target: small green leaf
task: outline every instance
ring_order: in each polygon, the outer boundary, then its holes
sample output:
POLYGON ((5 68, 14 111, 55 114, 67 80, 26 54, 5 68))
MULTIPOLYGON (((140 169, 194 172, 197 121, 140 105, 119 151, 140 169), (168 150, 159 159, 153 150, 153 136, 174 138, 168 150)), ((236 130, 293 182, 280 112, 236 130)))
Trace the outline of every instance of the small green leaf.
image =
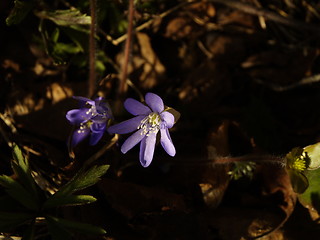
POLYGON ((14 3, 14 7, 11 12, 9 16, 6 19, 6 24, 9 26, 13 25, 18 24, 23 20, 32 9, 35 6, 34 1, 30 0, 21 1, 19 0, 15 0, 14 3))
POLYGON ((23 224, 23 223, 34 218, 34 215, 27 213, 22 213, 6 212, 2 212, 1 210, 0 215, 0 231, 3 232, 3 231, 5 232, 11 230, 19 225, 23 224))
POLYGON ((53 198, 54 196, 59 197, 69 195, 75 192, 91 186, 95 184, 99 181, 101 176, 105 174, 109 167, 109 165, 103 165, 99 166, 94 166, 88 170, 86 171, 82 171, 82 170, 72 179, 58 191, 52 196, 53 198))
POLYGON ((69 44, 57 42, 52 45, 52 50, 51 48, 49 52, 48 50, 49 55, 52 57, 55 62, 55 63, 60 64, 65 63, 68 59, 69 61, 70 55, 72 55, 78 53, 82 51, 79 47, 71 43, 69 44))
POLYGON ((307 153, 311 160, 308 169, 312 170, 316 169, 320 167, 320 142, 312 145, 310 145, 304 148, 304 151, 307 152, 307 153))
POLYGON ((35 197, 32 193, 28 191, 19 183, 13 179, 5 175, 1 175, 0 178, 0 185, 2 185, 5 189, 8 194, 13 198, 24 206, 29 209, 36 210, 38 209, 38 206, 37 201, 35 197))
POLYGON ((60 31, 58 27, 56 27, 53 31, 53 33, 51 35, 51 39, 53 43, 57 43, 58 40, 60 35, 60 31))
POLYGON ((89 47, 88 34, 90 32, 86 32, 80 31, 76 29, 68 27, 60 27, 63 32, 64 33, 68 36, 71 41, 82 51, 80 52, 85 52, 88 48, 89 47))
POLYGON ((48 199, 44 204, 44 208, 50 208, 59 206, 63 206, 67 205, 69 206, 80 205, 89 204, 95 202, 97 199, 92 196, 88 195, 70 195, 59 197, 53 197, 54 195, 48 199))
POLYGON ((28 161, 23 155, 21 150, 16 143, 13 147, 13 156, 14 160, 12 162, 12 168, 15 174, 17 175, 18 179, 23 186, 36 198, 38 198, 38 192, 36 188, 36 184, 31 174, 28 161))
POLYGON ((292 187, 294 191, 295 192, 300 194, 304 192, 305 192, 309 185, 309 182, 307 178, 304 174, 304 173, 294 170, 289 169, 288 172, 290 179, 292 187))
POLYGON ((102 228, 89 224, 72 221, 60 218, 58 218, 51 216, 46 216, 47 221, 51 221, 49 222, 54 223, 58 226, 61 226, 62 228, 78 232, 80 233, 89 234, 99 235, 106 234, 106 231, 102 228))

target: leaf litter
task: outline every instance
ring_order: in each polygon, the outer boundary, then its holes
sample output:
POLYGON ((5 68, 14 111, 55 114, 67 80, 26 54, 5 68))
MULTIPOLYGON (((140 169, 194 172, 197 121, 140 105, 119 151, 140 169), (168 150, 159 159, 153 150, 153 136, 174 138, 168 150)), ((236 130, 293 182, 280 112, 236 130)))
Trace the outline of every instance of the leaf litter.
MULTIPOLYGON (((39 174, 38 185, 42 182, 54 191, 62 184, 70 180, 86 161, 110 164, 110 168, 97 185, 83 191, 83 195, 92 194, 99 200, 92 205, 78 207, 80 211, 65 209, 60 213, 73 219, 89 219, 108 230, 105 236, 109 239, 298 239, 306 236, 310 239, 316 239, 319 234, 319 206, 318 169, 306 173, 310 186, 301 196, 294 192, 287 169, 274 159, 281 159, 294 147, 312 145, 320 140, 319 83, 319 58, 318 33, 300 23, 319 25, 318 3, 308 3, 304 1, 239 1, 243 9, 238 8, 234 1, 202 1, 179 5, 182 1, 164 1, 159 9, 154 9, 154 19, 175 6, 179 7, 139 32, 134 33, 128 75, 131 86, 126 95, 137 98, 137 91, 144 93, 152 90, 162 95, 169 106, 174 106, 181 114, 181 118, 171 131, 177 150, 177 156, 171 160, 162 150, 156 150, 152 165, 147 169, 142 169, 137 159, 137 149, 124 155, 118 152, 116 140, 124 142, 106 135, 98 146, 88 147, 88 142, 84 142, 74 149, 74 157, 70 159, 66 141, 72 129, 65 119, 65 113, 77 105, 70 97, 74 95, 86 95, 87 69, 76 65, 84 60, 81 52, 75 52, 68 65, 56 65, 53 58, 45 54, 45 47, 34 43, 31 37, 36 31, 24 19, 37 23, 37 16, 32 16, 32 11, 12 22, 23 26, 14 28, 0 24, 0 32, 6 33, 1 46, 0 69, 2 80, 0 84, 1 136, 0 140, 1 174, 11 174, 8 165, 10 160, 8 142, 18 142, 28 157, 31 169, 39 174), (253 161, 256 166, 249 170, 251 175, 231 179, 229 172, 234 170, 240 162, 245 166, 253 161), (284 18, 295 19, 289 25, 285 24, 284 18), (304 80, 314 78, 312 82, 304 80)), ((110 100, 112 106, 117 100, 117 87, 124 54, 122 48, 101 37, 96 41, 104 43, 98 46, 110 59, 102 61, 106 70, 103 74, 106 80, 100 82, 99 93, 110 100), (105 77, 112 72, 112 78, 105 77)), ((74 29, 87 30, 90 18, 76 10, 70 10, 75 19, 67 12, 37 12, 44 21, 50 20, 59 25, 75 24, 74 29)), ((143 24, 143 9, 137 7, 136 24, 143 24)), ((68 44, 74 44, 75 35, 69 32, 58 41, 70 38, 68 44)), ((7 16, 11 8, 3 3, 5 7, 0 12, 7 16)), ((119 119, 125 119, 127 115, 121 108, 118 114, 119 119)), ((122 3, 116 2, 113 9, 123 9, 122 3)), ((46 30, 51 31, 52 23, 46 22, 46 30)), ((109 31, 102 24, 100 31, 109 31)))

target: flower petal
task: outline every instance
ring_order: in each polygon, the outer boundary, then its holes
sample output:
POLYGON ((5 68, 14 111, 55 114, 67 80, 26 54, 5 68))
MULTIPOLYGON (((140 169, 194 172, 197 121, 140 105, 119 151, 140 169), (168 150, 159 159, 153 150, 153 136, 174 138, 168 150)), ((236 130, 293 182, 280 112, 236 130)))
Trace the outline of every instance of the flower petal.
POLYGON ((91 132, 90 138, 89 140, 89 144, 92 145, 96 145, 102 137, 104 133, 106 128, 106 124, 104 123, 100 124, 98 123, 94 123, 90 126, 91 132))
POLYGON ((104 132, 106 128, 106 124, 104 123, 96 123, 94 122, 90 127, 90 128, 92 132, 97 132, 95 133, 100 132, 104 132))
POLYGON ((175 156, 176 152, 175 148, 171 139, 169 132, 167 128, 163 128, 165 129, 160 129, 161 137, 160 142, 165 151, 171 156, 175 156))
POLYGON ((162 99, 157 95, 153 93, 147 93, 145 97, 145 100, 148 106, 151 108, 153 112, 161 113, 164 109, 164 104, 162 99))
POLYGON ((126 140, 121 147, 121 152, 125 154, 128 151, 141 141, 145 136, 145 134, 143 134, 143 129, 141 129, 134 133, 127 139, 126 140))
POLYGON ((146 147, 146 141, 147 137, 146 137, 142 139, 140 143, 140 149, 139 156, 140 162, 142 166, 145 166, 144 155, 146 147))
POLYGON ((145 116, 139 116, 132 118, 123 122, 116 124, 108 128, 108 132, 112 134, 112 133, 123 134, 129 133, 135 130, 137 130, 138 126, 142 123, 141 122, 145 116))
POLYGON ((81 130, 79 129, 75 130, 72 136, 71 147, 72 147, 76 146, 79 142, 83 141, 89 134, 90 132, 89 128, 85 128, 81 130))
POLYGON ((97 132, 91 132, 91 134, 89 140, 89 144, 92 145, 92 146, 97 144, 102 137, 104 133, 104 131, 99 131, 97 132))
POLYGON ((97 123, 101 124, 105 124, 108 120, 109 119, 105 116, 101 115, 97 115, 93 117, 89 120, 93 120, 91 121, 97 123))
POLYGON ((81 107, 83 107, 87 104, 91 105, 95 105, 95 102, 92 100, 84 97, 78 96, 73 96, 74 99, 78 100, 81 107))
POLYGON ((174 119, 175 121, 173 114, 170 113, 166 111, 162 112, 160 115, 162 120, 164 121, 167 128, 171 128, 174 124, 174 119))
POLYGON ((100 97, 95 99, 95 104, 97 113, 102 116, 106 116, 108 118, 112 118, 112 113, 111 108, 107 101, 102 97, 100 97))
POLYGON ((124 105, 124 106, 128 112, 136 116, 137 115, 147 115, 152 112, 151 111, 149 107, 138 101, 134 99, 130 98, 129 98, 125 100, 124 105))
POLYGON ((80 109, 74 109, 67 112, 66 117, 71 123, 75 125, 79 125, 81 123, 88 121, 90 119, 88 114, 85 113, 89 110, 86 108, 82 108, 80 109))
POLYGON ((151 163, 153 158, 155 146, 156 140, 156 133, 151 133, 151 134, 144 139, 143 139, 141 143, 141 147, 143 147, 143 149, 140 149, 140 162, 143 167, 148 167, 151 163), (142 142, 145 141, 145 143, 142 142))

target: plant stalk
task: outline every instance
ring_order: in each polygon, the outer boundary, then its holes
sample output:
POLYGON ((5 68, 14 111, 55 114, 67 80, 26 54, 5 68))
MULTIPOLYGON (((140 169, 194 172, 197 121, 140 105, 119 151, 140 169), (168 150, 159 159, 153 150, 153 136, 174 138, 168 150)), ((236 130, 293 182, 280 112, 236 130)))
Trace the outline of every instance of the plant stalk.
POLYGON ((88 96, 89 98, 93 97, 94 91, 95 93, 96 79, 96 69, 95 65, 96 55, 96 43, 95 39, 96 31, 96 0, 90 0, 90 8, 91 22, 90 26, 89 45, 89 73, 88 92, 88 96))

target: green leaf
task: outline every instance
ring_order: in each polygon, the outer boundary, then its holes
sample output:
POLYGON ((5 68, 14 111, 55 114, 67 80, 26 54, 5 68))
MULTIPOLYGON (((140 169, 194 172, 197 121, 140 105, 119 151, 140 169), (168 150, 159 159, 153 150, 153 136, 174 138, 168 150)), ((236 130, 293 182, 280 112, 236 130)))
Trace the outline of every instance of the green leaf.
POLYGON ((304 174, 304 173, 294 170, 289 169, 288 172, 290 179, 292 187, 294 191, 295 192, 300 194, 304 192, 305 192, 309 185, 309 182, 307 178, 304 174))
POLYGON ((311 160, 309 165, 308 169, 312 170, 316 169, 320 167, 320 142, 312 145, 310 145, 304 148, 304 151, 307 152, 308 155, 311 160))
POLYGON ((46 218, 47 225, 52 238, 52 240, 71 240, 72 238, 72 233, 66 229, 60 224, 55 221, 55 218, 48 216, 46 218))
POLYGON ((50 55, 54 58, 54 60, 59 62, 64 61, 68 58, 69 55, 75 54, 83 51, 82 50, 82 49, 75 45, 71 43, 68 44, 59 42, 54 44, 51 52, 50 51, 50 55))
POLYGON ((32 9, 35 6, 34 1, 28 0, 30 1, 23 1, 15 0, 14 3, 14 7, 9 15, 6 19, 6 24, 9 26, 13 25, 18 24, 23 20, 32 9))
POLYGON ((53 43, 57 43, 60 35, 60 31, 58 27, 54 29, 51 35, 51 39, 53 43))
POLYGON ((34 240, 35 234, 35 220, 34 218, 31 224, 28 224, 28 226, 26 230, 24 232, 23 236, 21 240, 34 240))
POLYGON ((85 52, 89 47, 88 34, 90 32, 85 32, 79 31, 75 29, 67 27, 60 27, 64 34, 65 33, 72 41, 81 51, 81 52, 85 52))
POLYGON ((63 10, 49 11, 45 11, 37 12, 36 15, 41 18, 43 19, 47 19, 52 21, 59 26, 63 26, 72 28, 79 31, 83 31, 88 32, 89 30, 89 26, 91 23, 91 17, 81 13, 79 10, 75 9, 70 9, 68 10, 63 10))
POLYGON ((38 199, 38 192, 36 186, 36 184, 31 174, 28 161, 23 155, 21 150, 16 143, 13 147, 13 156, 14 160, 12 162, 12 168, 15 174, 17 175, 18 179, 27 190, 37 199, 38 199))
POLYGON ((100 179, 101 176, 105 174, 109 167, 109 165, 103 165, 99 166, 94 166, 88 170, 86 171, 80 170, 78 174, 59 190, 52 196, 53 198, 54 196, 59 197, 69 195, 75 192, 96 184, 100 179))
POLYGON ((13 179, 5 175, 1 175, 3 176, 0 176, 0 185, 2 185, 5 189, 8 194, 13 198, 24 206, 29 209, 36 210, 38 209, 38 206, 37 201, 34 195, 28 191, 19 183, 13 179))
POLYGON ((49 222, 54 223, 58 226, 62 226, 60 227, 62 228, 78 232, 80 233, 89 234, 99 235, 106 234, 106 231, 102 228, 89 224, 72 221, 64 219, 51 216, 46 216, 47 221, 51 221, 49 222))
POLYGON ((0 212, 3 211, 9 211, 16 212, 24 210, 25 208, 18 203, 17 201, 7 194, 4 194, 6 195, 0 197, 0 212))
POLYGON ((67 205, 69 206, 80 205, 89 204, 95 202, 97 199, 92 196, 88 195, 66 195, 68 196, 56 197, 51 197, 45 202, 43 207, 46 208, 50 208, 59 206, 63 206, 67 205))
POLYGON ((34 214, 24 213, 4 212, 0 211, 0 232, 7 231, 11 230, 19 225, 20 225, 31 219, 35 218, 34 214))
POLYGON ((309 208, 313 208, 320 212, 320 186, 319 182, 320 176, 320 168, 319 168, 315 170, 306 171, 306 176, 309 182, 309 186, 306 191, 302 194, 298 195, 298 198, 301 204, 309 208))

